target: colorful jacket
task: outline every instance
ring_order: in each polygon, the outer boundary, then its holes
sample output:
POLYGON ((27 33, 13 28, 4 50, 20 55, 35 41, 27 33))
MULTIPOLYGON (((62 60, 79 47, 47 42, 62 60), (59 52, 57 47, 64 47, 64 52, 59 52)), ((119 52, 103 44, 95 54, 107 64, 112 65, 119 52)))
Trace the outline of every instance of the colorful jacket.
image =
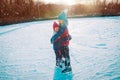
POLYGON ((54 51, 55 50, 59 50, 60 48, 60 47, 64 46, 68 46, 69 44, 70 36, 68 31, 67 26, 66 24, 61 24, 58 32, 54 35, 53 36, 51 39, 51 41, 53 44, 54 51))
POLYGON ((69 39, 70 41, 69 37, 69 33, 67 28, 62 35, 57 38, 54 42, 55 43, 60 42, 61 40, 61 45, 64 46, 68 46, 69 44, 69 39))

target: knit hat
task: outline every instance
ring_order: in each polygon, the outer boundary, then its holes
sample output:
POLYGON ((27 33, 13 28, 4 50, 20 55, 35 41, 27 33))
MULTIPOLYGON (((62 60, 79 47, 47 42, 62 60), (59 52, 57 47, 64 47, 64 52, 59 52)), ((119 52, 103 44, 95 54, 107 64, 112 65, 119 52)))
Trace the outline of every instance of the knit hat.
POLYGON ((55 32, 55 28, 60 26, 55 22, 53 24, 53 29, 55 32))
POLYGON ((65 23, 67 20, 67 10, 64 10, 63 12, 58 15, 58 19, 61 20, 63 20, 65 23))

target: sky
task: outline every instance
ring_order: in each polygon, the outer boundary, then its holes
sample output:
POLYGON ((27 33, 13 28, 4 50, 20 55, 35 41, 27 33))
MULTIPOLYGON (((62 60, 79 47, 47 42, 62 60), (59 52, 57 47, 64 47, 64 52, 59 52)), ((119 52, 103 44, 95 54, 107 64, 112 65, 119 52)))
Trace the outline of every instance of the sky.
POLYGON ((41 0, 47 3, 58 3, 59 4, 60 3, 69 5, 73 5, 73 4, 81 2, 82 3, 89 3, 94 1, 92 0, 41 0))
MULTIPOLYGON (((92 3, 96 0, 34 0, 37 1, 43 1, 47 3, 52 3, 63 4, 72 5, 77 3, 81 3, 86 4, 92 3)), ((111 0, 105 0, 108 1, 113 1, 111 0)), ((115 1, 117 0, 113 0, 115 1)))

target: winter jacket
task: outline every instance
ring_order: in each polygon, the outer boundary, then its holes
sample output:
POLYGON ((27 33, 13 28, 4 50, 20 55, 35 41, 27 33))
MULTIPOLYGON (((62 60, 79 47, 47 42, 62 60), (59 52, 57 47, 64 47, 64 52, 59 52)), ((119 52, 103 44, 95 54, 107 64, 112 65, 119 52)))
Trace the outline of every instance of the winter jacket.
POLYGON ((68 46, 69 44, 69 40, 71 40, 71 36, 70 36, 67 28, 62 35, 56 39, 54 43, 60 42, 61 40, 61 46, 68 46))
POLYGON ((67 25, 65 24, 60 24, 59 26, 59 30, 56 34, 52 36, 51 41, 51 43, 55 43, 53 42, 64 33, 67 28, 67 25))
POLYGON ((51 39, 54 39, 53 44, 54 51, 55 50, 59 50, 60 48, 60 47, 64 46, 68 46, 69 45, 69 41, 71 37, 70 36, 66 25, 65 24, 61 24, 59 30, 51 39))

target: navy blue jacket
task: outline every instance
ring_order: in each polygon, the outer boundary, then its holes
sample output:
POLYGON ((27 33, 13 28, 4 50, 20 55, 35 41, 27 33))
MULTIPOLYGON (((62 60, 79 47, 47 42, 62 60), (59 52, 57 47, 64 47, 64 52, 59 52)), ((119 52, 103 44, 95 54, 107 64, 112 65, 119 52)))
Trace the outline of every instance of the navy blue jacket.
POLYGON ((53 35, 51 39, 51 43, 53 43, 53 49, 55 50, 59 50, 62 45, 62 42, 66 40, 66 38, 63 38, 56 42, 55 41, 57 38, 58 40, 58 37, 62 35, 65 31, 67 29, 67 25, 65 24, 60 24, 59 27, 60 27, 58 32, 54 35, 53 35))

